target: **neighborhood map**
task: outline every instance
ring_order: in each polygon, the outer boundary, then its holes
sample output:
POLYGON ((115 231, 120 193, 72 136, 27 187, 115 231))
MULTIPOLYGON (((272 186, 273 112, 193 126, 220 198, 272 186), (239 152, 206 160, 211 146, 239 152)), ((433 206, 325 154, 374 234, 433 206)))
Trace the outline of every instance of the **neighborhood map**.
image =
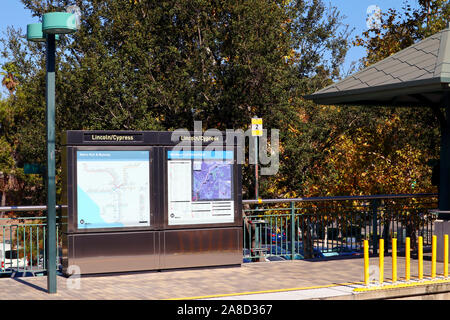
POLYGON ((193 180, 193 186, 192 201, 229 200, 230 200, 232 196, 231 194, 232 186, 232 166, 230 161, 203 161, 196 163, 194 161, 193 180))

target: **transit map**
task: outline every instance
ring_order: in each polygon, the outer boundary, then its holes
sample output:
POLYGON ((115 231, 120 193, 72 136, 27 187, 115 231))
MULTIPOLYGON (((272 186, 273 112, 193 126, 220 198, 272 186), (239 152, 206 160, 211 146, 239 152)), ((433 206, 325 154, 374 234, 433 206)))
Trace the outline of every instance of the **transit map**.
POLYGON ((77 151, 77 215, 78 229, 150 226, 150 214, 149 151, 109 151, 99 150, 97 151, 77 151))

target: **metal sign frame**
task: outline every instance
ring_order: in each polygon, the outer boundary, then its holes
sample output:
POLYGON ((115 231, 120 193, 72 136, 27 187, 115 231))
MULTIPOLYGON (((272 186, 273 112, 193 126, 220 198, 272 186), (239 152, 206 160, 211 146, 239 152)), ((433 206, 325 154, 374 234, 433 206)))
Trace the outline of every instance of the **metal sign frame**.
MULTIPOLYGON (((167 170, 168 164, 167 152, 175 147, 179 141, 171 141, 172 132, 138 131, 68 131, 63 138, 62 160, 63 164, 63 201, 67 200, 67 208, 63 214, 66 218, 66 228, 63 232, 63 273, 69 276, 69 266, 78 265, 82 274, 152 270, 191 267, 226 265, 240 265, 242 261, 242 182, 241 165, 237 163, 238 151, 241 147, 238 140, 232 147, 233 152, 232 179, 232 196, 234 203, 234 220, 230 223, 216 223, 173 225, 168 225, 168 181, 167 170), (150 226, 77 229, 77 185, 76 152, 81 150, 140 150, 149 151, 150 173, 150 226)), ((210 144, 206 140, 201 143, 202 150, 210 144)))

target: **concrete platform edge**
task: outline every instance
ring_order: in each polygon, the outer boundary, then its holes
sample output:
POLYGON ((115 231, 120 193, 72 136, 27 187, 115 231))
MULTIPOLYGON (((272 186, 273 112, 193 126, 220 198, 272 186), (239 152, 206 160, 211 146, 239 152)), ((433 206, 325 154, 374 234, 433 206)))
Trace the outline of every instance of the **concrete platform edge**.
POLYGON ((440 299, 450 299, 450 283, 438 283, 436 284, 432 284, 414 287, 389 289, 383 289, 367 292, 356 293, 349 295, 319 298, 312 299, 315 300, 373 300, 396 299, 419 299, 417 300, 429 299, 433 300, 438 294, 440 299))

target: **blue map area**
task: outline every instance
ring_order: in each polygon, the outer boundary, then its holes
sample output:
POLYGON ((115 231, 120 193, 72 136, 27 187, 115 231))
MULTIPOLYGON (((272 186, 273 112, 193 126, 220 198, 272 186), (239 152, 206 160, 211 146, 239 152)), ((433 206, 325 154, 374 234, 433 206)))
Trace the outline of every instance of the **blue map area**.
POLYGON ((83 189, 78 186, 77 188, 78 198, 77 207, 78 205, 78 229, 102 228, 106 228, 123 227, 124 225, 120 223, 110 223, 106 222, 101 218, 100 213, 100 209, 98 205, 85 193, 83 189))
POLYGON ((148 150, 127 150, 123 151, 109 150, 79 150, 76 155, 77 162, 76 166, 77 170, 76 180, 77 186, 77 218, 78 229, 112 228, 149 226, 149 207, 150 203, 149 174, 150 167, 148 150))
POLYGON ((232 166, 230 161, 201 161, 201 167, 194 164, 193 177, 193 201, 229 200, 231 199, 232 189, 232 166))

